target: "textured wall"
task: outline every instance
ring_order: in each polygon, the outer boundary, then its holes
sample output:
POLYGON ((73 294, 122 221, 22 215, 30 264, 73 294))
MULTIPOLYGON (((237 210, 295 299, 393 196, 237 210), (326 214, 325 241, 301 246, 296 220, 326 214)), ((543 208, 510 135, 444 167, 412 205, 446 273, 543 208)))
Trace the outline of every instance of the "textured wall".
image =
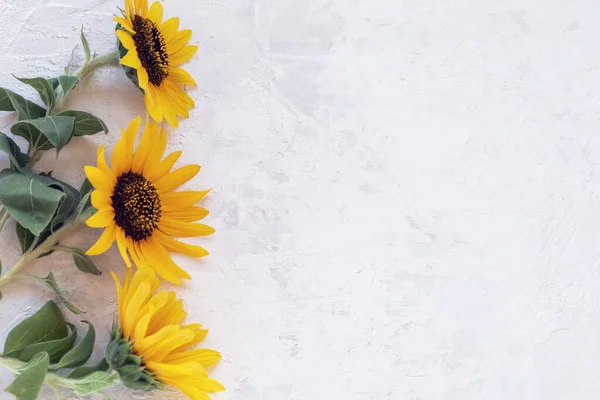
MULTIPOLYGON (((211 328, 207 344, 224 352, 224 362, 213 373, 229 389, 214 400, 597 399, 600 395, 597 363, 600 358, 600 242, 598 190, 600 183, 600 46, 599 3, 585 0, 164 0, 166 15, 180 15, 183 27, 191 27, 200 50, 188 67, 199 83, 192 93, 198 105, 191 118, 170 134, 170 149, 186 149, 181 162, 200 162, 204 168, 190 188, 215 188, 205 204, 212 212, 207 221, 218 230, 213 238, 196 240, 213 254, 200 262, 180 259, 194 278, 182 291, 191 318, 211 328)), ((112 16, 120 2, 112 0, 3 0, 0 4, 0 86, 19 88, 11 73, 28 76, 57 74, 67 61, 83 24, 93 47, 102 53, 114 45, 112 16)), ((118 130, 143 111, 140 95, 119 70, 107 70, 82 84, 72 100, 106 120, 113 132, 106 137, 76 140, 58 161, 49 153, 39 165, 76 184, 82 181, 81 166, 93 162, 96 142, 115 143, 118 130)), ((116 305, 110 274, 95 279, 78 273, 64 255, 55 255, 36 264, 40 274, 51 268, 61 282, 69 281, 69 295, 91 311, 85 317, 95 323, 104 342, 116 305)), ((41 288, 22 284, 4 293, 0 341, 22 316, 41 306, 51 295, 41 288)), ((125 271, 116 249, 96 259, 103 268, 125 271)), ((5 267, 15 258, 16 239, 2 239, 0 254, 5 267)), ((90 246, 99 233, 83 227, 71 243, 90 246)), ((0 373, 0 386, 6 386, 11 376, 0 373)), ((132 399, 132 394, 116 391, 115 398, 132 399)), ((13 120, 0 115, 0 128, 13 120)), ((10 223, 3 237, 15 227, 10 223)), ((161 394, 160 399, 180 397, 161 394)))

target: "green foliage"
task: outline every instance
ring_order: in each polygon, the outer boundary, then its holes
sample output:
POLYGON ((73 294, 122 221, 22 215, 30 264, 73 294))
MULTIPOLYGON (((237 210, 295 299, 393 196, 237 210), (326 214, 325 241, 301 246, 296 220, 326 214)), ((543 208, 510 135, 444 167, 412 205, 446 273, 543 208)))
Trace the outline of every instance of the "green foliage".
POLYGON ((0 88, 0 111, 17 111, 19 121, 23 120, 40 118, 46 115, 47 111, 43 108, 32 102, 27 100, 18 94, 7 89, 0 88))
POLYGON ((11 169, 19 169, 26 166, 29 162, 29 158, 27 154, 23 153, 15 142, 9 137, 5 133, 0 132, 0 151, 4 152, 8 157, 11 163, 11 169))
POLYGON ((30 86, 37 91, 40 97, 49 110, 50 110, 54 107, 56 98, 53 87, 47 79, 39 77, 33 78, 22 78, 14 77, 21 82, 26 84, 30 86))
POLYGON ((16 378, 10 386, 5 391, 16 396, 17 400, 36 400, 47 374, 49 362, 49 355, 46 353, 40 353, 33 358, 18 374, 16 378))
POLYGON ((88 325, 88 330, 86 336, 77 345, 73 347, 62 357, 58 363, 49 368, 55 370, 63 368, 72 368, 81 366, 89 359, 93 351, 95 339, 95 330, 92 324, 86 321, 82 321, 88 325))
POLYGON ((91 53, 89 44, 85 35, 83 31, 83 27, 82 26, 80 37, 81 35, 81 40, 83 48, 84 54, 84 64, 86 64, 90 61, 91 57, 91 53))
POLYGON ((61 385, 71 390, 78 395, 84 395, 97 393, 116 384, 119 378, 118 372, 109 372, 109 365, 105 359, 95 365, 89 366, 83 366, 88 360, 93 352, 95 339, 95 330, 92 324, 83 320, 88 326, 87 334, 76 344, 77 330, 72 324, 66 322, 62 314, 54 302, 50 301, 43 306, 40 310, 17 325, 8 335, 2 360, 2 364, 16 366, 17 376, 15 381, 5 390, 24 400, 35 400, 39 394, 40 388, 46 379, 53 381, 59 380, 61 385))
POLYGON ((68 378, 72 378, 75 379, 84 377, 98 371, 102 371, 105 372, 109 370, 109 365, 105 358, 101 358, 103 359, 95 365, 91 366, 84 366, 76 368, 68 375, 68 378))
POLYGON ((6 339, 4 346, 4 355, 8 357, 19 358, 25 349, 30 346, 41 343, 62 339, 68 336, 68 330, 66 322, 61 312, 57 306, 53 301, 49 301, 37 312, 23 321, 10 331, 6 339))
POLYGON ((30 175, 26 175, 21 172, 9 170, 5 170, 0 173, 0 202, 9 213, 24 227, 29 230, 35 235, 40 234, 50 223, 59 205, 66 195, 60 191, 48 186, 35 177, 30 175))
POLYGON ((75 248, 63 247, 63 249, 68 250, 72 255, 77 268, 83 272, 92 274, 98 276, 102 274, 102 273, 97 267, 90 257, 84 253, 81 249, 75 248))
POLYGON ((57 154, 72 138, 75 118, 67 116, 48 116, 32 120, 25 120, 14 124, 11 130, 15 135, 23 136, 28 140, 35 137, 37 141, 42 137, 48 141, 43 143, 45 148, 48 142, 53 146, 50 148, 56 148, 57 154))
POLYGON ((84 311, 71 302, 64 294, 58 285, 52 272, 50 272, 47 277, 43 278, 35 278, 47 286, 52 289, 62 302, 72 313, 76 314, 80 314, 84 313, 84 311))
POLYGON ((75 394, 82 396, 88 394, 97 393, 103 390, 111 387, 117 383, 119 379, 119 375, 116 373, 112 373, 97 371, 80 379, 74 383, 72 388, 75 394))
POLYGON ((74 123, 72 136, 82 136, 93 135, 100 132, 108 133, 108 128, 102 120, 89 113, 81 111, 66 110, 57 114, 57 116, 74 118, 74 123))
POLYGON ((141 357, 136 356, 133 352, 131 343, 121 335, 117 322, 115 321, 111 334, 111 338, 106 348, 105 356, 108 363, 119 375, 120 379, 125 386, 132 389, 137 390, 151 391, 162 387, 161 383, 155 379, 153 375, 145 368, 141 357))

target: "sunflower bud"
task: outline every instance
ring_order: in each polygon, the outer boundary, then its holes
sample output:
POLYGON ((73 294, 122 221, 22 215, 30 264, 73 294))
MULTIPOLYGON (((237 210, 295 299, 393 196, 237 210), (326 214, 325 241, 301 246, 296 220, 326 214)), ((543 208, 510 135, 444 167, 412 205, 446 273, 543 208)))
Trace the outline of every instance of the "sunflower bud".
POLYGON ((157 389, 161 389, 162 385, 156 380, 151 372, 146 369, 142 362, 142 358, 134 354, 131 343, 127 340, 123 339, 117 323, 115 321, 111 334, 111 339, 106 349, 106 359, 113 370, 117 371, 122 382, 127 387, 136 390, 151 391, 157 389))

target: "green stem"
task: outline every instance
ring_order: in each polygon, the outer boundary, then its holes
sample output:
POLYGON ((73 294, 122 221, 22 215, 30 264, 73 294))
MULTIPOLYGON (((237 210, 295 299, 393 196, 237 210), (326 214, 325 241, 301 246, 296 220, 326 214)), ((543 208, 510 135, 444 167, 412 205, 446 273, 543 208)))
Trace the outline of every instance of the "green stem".
MULTIPOLYGON (((54 372, 48 371, 46 374, 44 382, 49 386, 54 389, 56 393, 60 396, 60 393, 56 387, 59 386, 71 390, 76 390, 81 379, 72 379, 61 376, 54 372)), ((15 374, 19 373, 23 370, 27 363, 14 358, 4 356, 0 356, 0 365, 15 374)), ((113 380, 113 384, 118 383, 118 377, 117 372, 111 371, 111 377, 113 380)), ((101 394, 92 389, 84 394, 101 394)))
POLYGON ((118 65, 120 61, 119 52, 115 50, 104 55, 94 58, 90 61, 83 64, 82 66, 74 75, 80 79, 80 80, 92 73, 96 70, 107 66, 114 65, 118 65))
POLYGON ((10 216, 10 215, 6 210, 2 209, 0 212, 1 217, 0 218, 0 231, 2 231, 6 222, 10 216))
POLYGON ((19 272, 29 264, 43 254, 49 251, 68 233, 73 230, 79 225, 79 220, 74 221, 66 224, 51 235, 42 243, 38 247, 34 247, 36 243, 32 243, 29 250, 24 253, 17 261, 10 270, 0 277, 0 287, 4 286, 14 279, 19 279, 19 272))

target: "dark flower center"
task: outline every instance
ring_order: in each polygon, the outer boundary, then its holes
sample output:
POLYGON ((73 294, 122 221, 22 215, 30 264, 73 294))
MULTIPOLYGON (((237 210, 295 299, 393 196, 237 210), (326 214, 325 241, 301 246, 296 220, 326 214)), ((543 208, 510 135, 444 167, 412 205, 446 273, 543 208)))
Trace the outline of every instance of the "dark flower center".
POLYGON ((162 34, 154 22, 135 14, 133 21, 133 28, 136 33, 132 37, 136 46, 137 52, 142 65, 147 72, 149 77, 149 82, 158 87, 167 77, 169 72, 169 66, 167 49, 165 40, 162 34))
POLYGON ((143 175, 130 171, 118 177, 111 199, 115 215, 114 219, 117 225, 124 230, 126 237, 130 237, 136 241, 141 241, 151 236, 153 232, 157 227, 161 217, 161 204, 159 195, 157 190, 150 181, 146 179, 143 175))

